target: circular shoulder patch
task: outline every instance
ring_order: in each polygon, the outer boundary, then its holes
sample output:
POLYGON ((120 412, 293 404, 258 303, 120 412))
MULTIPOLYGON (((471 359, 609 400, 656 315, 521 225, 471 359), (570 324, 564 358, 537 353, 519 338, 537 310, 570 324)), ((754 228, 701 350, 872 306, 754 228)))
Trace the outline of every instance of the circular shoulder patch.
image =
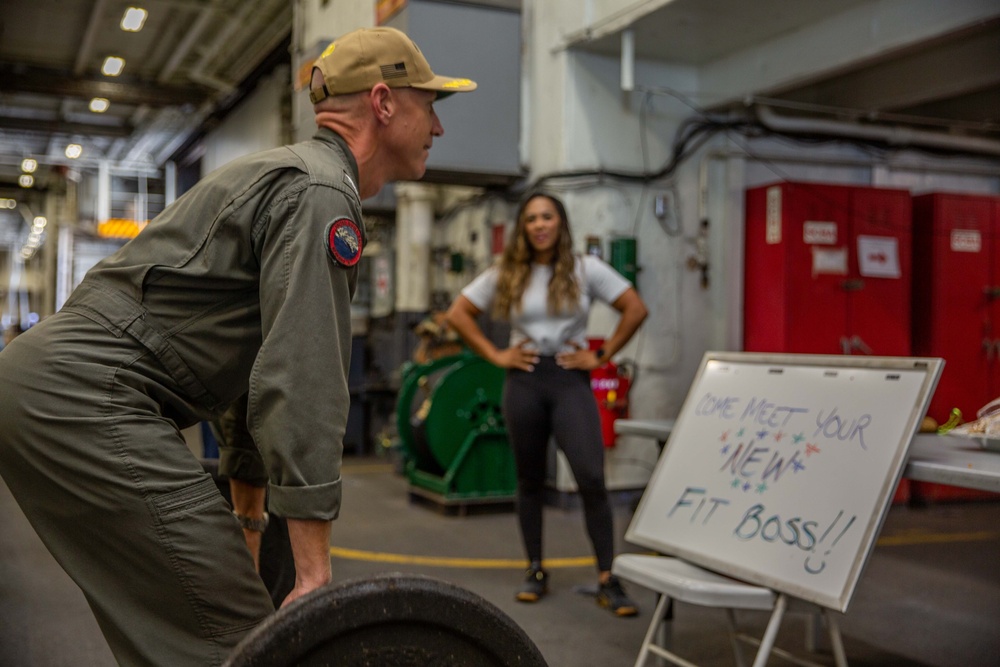
POLYGON ((345 267, 351 267, 358 263, 361 257, 363 249, 362 235, 358 226, 351 220, 347 218, 339 218, 330 223, 327 228, 327 250, 334 262, 345 267))

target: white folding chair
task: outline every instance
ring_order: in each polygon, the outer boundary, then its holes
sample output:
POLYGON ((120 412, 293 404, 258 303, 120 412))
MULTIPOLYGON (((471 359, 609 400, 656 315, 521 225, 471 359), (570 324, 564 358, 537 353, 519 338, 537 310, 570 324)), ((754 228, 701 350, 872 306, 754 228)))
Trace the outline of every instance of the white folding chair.
MULTIPOLYGON (((822 667, 817 663, 809 662, 773 645, 790 599, 787 595, 776 593, 769 588, 748 584, 708 571, 677 558, 636 554, 625 554, 615 557, 612 570, 615 575, 656 592, 660 597, 634 667, 642 667, 651 653, 683 667, 697 667, 657 642, 658 631, 664 629, 668 607, 672 599, 694 604, 725 609, 729 627, 729 635, 738 667, 746 667, 740 641, 759 645, 752 667, 764 667, 771 653, 797 664, 813 667, 822 667), (771 611, 771 617, 761 639, 740 632, 737 627, 735 609, 771 611)), ((837 667, 848 667, 837 619, 824 608, 806 603, 825 617, 837 667)))

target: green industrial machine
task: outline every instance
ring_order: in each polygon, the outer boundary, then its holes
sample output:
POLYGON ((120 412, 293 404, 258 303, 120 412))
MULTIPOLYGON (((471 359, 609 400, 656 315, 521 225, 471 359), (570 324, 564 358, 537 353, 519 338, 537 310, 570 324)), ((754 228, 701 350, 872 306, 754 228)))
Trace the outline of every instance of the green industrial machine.
POLYGON ((468 351, 421 364, 407 364, 404 369, 396 410, 397 428, 407 476, 413 490, 426 497, 428 491, 445 504, 511 501, 516 489, 516 471, 501 411, 501 400, 504 371, 468 351))

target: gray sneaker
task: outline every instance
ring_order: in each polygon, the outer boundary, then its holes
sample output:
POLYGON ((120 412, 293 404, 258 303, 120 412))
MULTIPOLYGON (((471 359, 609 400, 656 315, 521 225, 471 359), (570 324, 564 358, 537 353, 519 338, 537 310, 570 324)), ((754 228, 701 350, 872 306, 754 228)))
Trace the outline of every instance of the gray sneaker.
POLYGON ((617 616, 634 616, 638 614, 638 609, 634 602, 627 596, 618 578, 612 575, 606 583, 600 584, 596 598, 598 604, 608 609, 617 616))
POLYGON ((535 602, 548 592, 548 574, 543 570, 539 568, 530 568, 526 573, 525 581, 516 596, 517 600, 523 602, 535 602))

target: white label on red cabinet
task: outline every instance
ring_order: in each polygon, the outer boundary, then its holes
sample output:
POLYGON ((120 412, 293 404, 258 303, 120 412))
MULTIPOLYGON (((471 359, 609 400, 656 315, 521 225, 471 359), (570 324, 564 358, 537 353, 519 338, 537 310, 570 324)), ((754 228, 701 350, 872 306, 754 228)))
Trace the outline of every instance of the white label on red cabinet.
POLYGON ((803 228, 803 239, 806 244, 837 245, 837 223, 833 222, 805 221, 803 228))
POLYGON ((776 244, 781 242, 781 191, 780 187, 775 186, 767 189, 766 194, 766 221, 765 240, 767 244, 776 244))
POLYGON ((979 230, 964 230, 956 229, 951 231, 950 240, 951 251, 960 252, 977 253, 981 252, 981 235, 979 230))
POLYGON ((848 251, 846 247, 832 248, 821 248, 812 246, 812 275, 815 276, 821 274, 844 275, 848 274, 848 251))
POLYGON ((901 278, 901 272, 899 258, 899 249, 898 238, 892 237, 858 235, 858 257, 859 275, 866 277, 901 278))

